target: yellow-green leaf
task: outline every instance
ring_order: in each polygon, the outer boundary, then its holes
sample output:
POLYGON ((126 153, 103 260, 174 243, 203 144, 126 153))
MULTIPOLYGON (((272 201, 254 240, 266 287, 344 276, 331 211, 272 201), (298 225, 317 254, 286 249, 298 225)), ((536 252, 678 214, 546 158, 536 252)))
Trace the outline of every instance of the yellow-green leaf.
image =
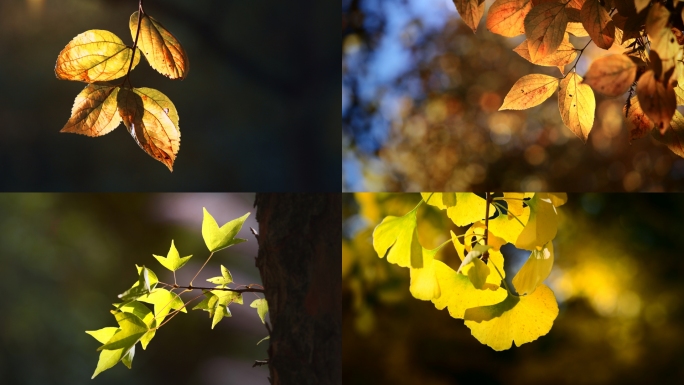
POLYGON ((535 340, 549 332, 558 313, 558 306, 553 292, 546 286, 542 284, 530 295, 518 298, 510 295, 503 301, 494 305, 470 308, 464 314, 465 323, 471 330, 472 335, 482 343, 498 351, 509 349, 514 341, 517 347, 535 340))
POLYGON ((215 252, 239 243, 246 242, 246 240, 241 238, 236 237, 250 213, 247 213, 240 217, 230 221, 220 227, 211 214, 203 207, 203 212, 202 235, 206 245, 211 252, 215 252))
POLYGON ((551 271, 554 261, 554 249, 551 241, 540 250, 533 250, 528 259, 513 279, 512 282, 517 293, 521 295, 526 294, 532 294, 539 285, 547 278, 551 271))
POLYGON ((86 333, 94 337, 99 343, 105 344, 119 329, 116 327, 106 327, 101 329, 93 331, 86 331, 86 333))
POLYGON ((574 134, 585 142, 593 126, 596 104, 593 92, 590 86, 582 83, 583 78, 574 72, 572 72, 560 81, 559 98, 559 106, 561 117, 563 122, 574 134))
POLYGON ((117 111, 117 97, 119 88, 105 85, 89 84, 77 96, 73 105, 70 119, 60 132, 80 134, 95 137, 104 135, 115 129, 121 122, 121 118, 117 111))
MULTIPOLYGON (((78 35, 71 40, 58 56, 55 71, 58 79, 80 81, 91 83, 98 81, 106 81, 116 79, 126 75, 131 61, 132 49, 124 44, 122 40, 112 33, 104 30, 89 30, 78 35)), ((137 51, 133 60, 132 70, 138 64, 141 54, 137 51)))
POLYGON ((155 255, 153 255, 164 267, 172 271, 176 271, 185 265, 190 259, 192 255, 181 258, 179 253, 175 246, 173 239, 171 245, 166 257, 155 255))
POLYGON ((401 217, 388 216, 373 230, 373 247, 380 258, 387 256, 387 261, 398 265, 402 267, 413 267, 418 268, 422 267, 423 256, 422 247, 419 242, 416 227, 416 210, 413 210, 401 217))
POLYGON ((265 324, 265 315, 268 311, 268 305, 266 299, 262 298, 260 298, 255 300, 249 305, 251 306, 249 307, 256 308, 259 316, 263 324, 264 322, 265 324))
POLYGON ((558 88, 559 83, 557 78, 541 74, 530 74, 522 77, 516 82, 506 96, 502 105, 498 110, 521 110, 533 107, 539 105, 551 96, 558 88))
MULTIPOLYGON (((162 74, 172 79, 185 79, 189 70, 189 61, 187 55, 180 43, 163 25, 153 18, 146 14, 143 14, 140 23, 140 29, 138 39, 138 46, 142 51, 150 65, 153 68, 162 74)), ((134 41, 138 30, 139 14, 136 10, 131 16, 129 21, 129 25, 134 41)))

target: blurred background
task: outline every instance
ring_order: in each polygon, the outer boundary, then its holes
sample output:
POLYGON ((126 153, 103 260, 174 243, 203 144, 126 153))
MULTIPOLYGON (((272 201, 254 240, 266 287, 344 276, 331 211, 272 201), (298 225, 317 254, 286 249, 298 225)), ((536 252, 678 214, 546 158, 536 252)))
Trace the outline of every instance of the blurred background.
MULTIPOLYGON (((684 262, 680 255, 684 245, 676 219, 684 215, 684 195, 606 194, 570 194, 567 204, 559 208, 559 229, 554 241, 555 263, 551 274, 545 282, 553 290, 558 301, 560 312, 550 332, 535 341, 499 353, 478 342, 461 320, 450 317, 447 310, 438 311, 431 302, 416 300, 409 292, 409 271, 378 258, 372 247, 372 229, 387 215, 404 215, 421 200, 418 194, 346 194, 343 203, 343 362, 344 384, 476 384, 481 385, 514 384, 618 384, 677 383, 684 375, 681 363, 684 353, 684 309, 682 305, 684 262)), ((449 229, 461 235, 467 228, 457 228, 444 213, 423 204, 418 212, 418 231, 421 245, 432 249, 449 237, 449 229)), ((447 245, 436 257, 453 267, 458 266, 455 249, 447 245)), ((508 254, 502 247, 506 265, 518 262, 520 256, 508 254)))
POLYGON ((274 0, 253 2, 230 0, 148 0, 144 2, 146 12, 158 20, 180 40, 190 59, 190 72, 184 81, 172 81, 156 72, 143 60, 131 75, 133 86, 157 88, 173 101, 180 115, 181 145, 172 173, 140 149, 122 125, 110 134, 96 138, 58 133, 69 118, 75 97, 85 87, 85 83, 57 80, 54 73, 57 56, 72 38, 89 29, 107 29, 132 46, 128 22, 130 15, 137 10, 138 0, 3 0, 0 4, 0 114, 0 191, 298 191, 302 190, 339 191, 339 178, 328 171, 339 167, 340 152, 337 137, 339 126, 339 37, 329 26, 333 21, 332 3, 312 1, 288 3, 274 0))
POLYGON ((206 208, 221 225, 248 212, 252 212, 238 236, 249 241, 217 253, 201 273, 196 283, 220 274, 220 264, 226 265, 238 284, 261 283, 258 269, 254 265, 258 245, 249 231, 249 226, 257 228, 253 194, 117 194, 0 194, 0 290, 3 294, 0 300, 0 383, 28 385, 129 384, 195 384, 199 385, 268 384, 267 366, 252 368, 254 360, 267 358, 268 340, 257 346, 257 342, 268 334, 255 309, 248 306, 256 296, 249 292, 244 297, 244 305, 231 305, 232 318, 225 318, 212 330, 208 313, 197 310, 179 314, 159 330, 145 351, 138 344, 131 371, 120 363, 90 380, 98 361, 100 344, 84 331, 117 325, 114 317, 109 313, 119 294, 130 287, 137 279, 135 264, 144 265, 154 271, 162 282, 173 282, 173 275, 155 260, 151 254, 166 256, 173 238, 181 256, 195 255, 177 274, 178 282, 189 282, 209 255, 201 235, 202 207, 206 208))
MULTIPOLYGON (((498 111, 505 96, 517 80, 526 74, 539 73, 560 77, 559 68, 533 65, 512 51, 525 37, 507 38, 486 31, 484 15, 476 34, 459 18, 452 0, 342 0, 342 117, 343 191, 479 191, 486 189, 502 191, 643 191, 680 190, 684 188, 684 161, 649 136, 629 144, 628 125, 621 115, 626 97, 608 98, 596 94, 596 122, 585 144, 562 124, 555 95, 541 105, 524 111, 498 111)), ((583 76, 592 60, 609 53, 591 44, 579 61, 576 72, 583 76)), ((582 48, 590 39, 570 37, 575 48, 582 48)), ((612 51, 621 52, 616 43, 612 51)), ((486 0, 487 9, 494 0, 486 0)))

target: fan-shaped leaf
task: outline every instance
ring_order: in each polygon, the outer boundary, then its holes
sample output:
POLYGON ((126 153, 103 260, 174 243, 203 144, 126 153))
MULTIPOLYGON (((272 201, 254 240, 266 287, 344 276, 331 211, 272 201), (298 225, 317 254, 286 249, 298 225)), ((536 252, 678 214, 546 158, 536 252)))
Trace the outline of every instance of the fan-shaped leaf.
POLYGON ((512 282, 518 294, 532 294, 535 290, 550 274, 554 261, 554 254, 553 245, 550 240, 541 250, 533 250, 528 259, 513 279, 512 282))

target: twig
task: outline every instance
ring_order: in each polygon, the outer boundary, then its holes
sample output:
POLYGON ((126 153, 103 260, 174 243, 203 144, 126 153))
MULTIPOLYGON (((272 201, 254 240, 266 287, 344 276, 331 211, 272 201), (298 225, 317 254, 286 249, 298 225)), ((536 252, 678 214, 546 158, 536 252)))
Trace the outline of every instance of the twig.
MULTIPOLYGON (((484 241, 484 245, 487 246, 488 244, 488 231, 489 209, 493 198, 491 193, 487 192, 486 193, 486 209, 485 226, 484 241)), ((482 259, 483 263, 487 263, 489 255, 488 251, 487 251, 483 254, 482 259)))
POLYGON ((230 291, 240 293, 246 292, 250 292, 265 293, 265 290, 262 288, 257 288, 251 287, 256 284, 247 285, 247 287, 242 289, 223 288, 217 287, 203 287, 190 285, 186 286, 174 285, 169 285, 163 282, 162 284, 176 288, 191 290, 207 290, 211 291, 213 290, 230 291))
POLYGON ((262 366, 264 365, 268 365, 268 359, 264 359, 266 360, 255 360, 255 361, 252 367, 262 366))

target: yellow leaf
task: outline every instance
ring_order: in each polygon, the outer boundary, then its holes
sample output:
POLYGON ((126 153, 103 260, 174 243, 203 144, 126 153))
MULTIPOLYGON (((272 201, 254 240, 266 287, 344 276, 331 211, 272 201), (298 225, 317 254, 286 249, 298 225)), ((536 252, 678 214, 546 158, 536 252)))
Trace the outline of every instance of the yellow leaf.
POLYGON ((118 109, 122 119, 129 132, 144 151, 154 158, 166 165, 171 171, 180 143, 180 131, 172 118, 178 119, 173 105, 167 97, 158 91, 147 88, 135 89, 121 88, 118 95, 118 109))
POLYGON ((459 14, 464 22, 475 32, 484 13, 485 7, 484 0, 453 0, 459 14))
POLYGON ((514 37, 525 33, 524 24, 524 20, 526 16, 532 8, 532 2, 529 0, 496 0, 489 8, 486 24, 487 29, 492 32, 507 37, 514 37))
POLYGON ((560 81, 559 98, 559 107, 562 121, 579 138, 586 142, 589 133, 593 127, 596 104, 592 89, 587 85, 582 83, 582 78, 573 71, 560 81))
POLYGON ((649 5, 650 1, 651 0, 635 0, 636 12, 639 13, 649 5))
POLYGON ((76 97, 72 110, 72 114, 69 120, 60 132, 81 134, 93 137, 101 136, 110 132, 117 127, 121 122, 121 118, 117 111, 117 97, 119 88, 110 86, 94 84, 89 84, 76 97))
POLYGON ((535 6, 526 16, 524 22, 525 33, 528 41, 528 45, 530 56, 532 61, 536 61, 555 52, 560 45, 564 36, 568 21, 567 15, 565 11, 565 3, 560 1, 543 2, 535 6))
POLYGON ((508 217, 511 218, 514 216, 521 216, 523 213, 523 200, 525 197, 525 193, 512 193, 503 193, 505 202, 506 200, 508 211, 508 217))
POLYGON ((551 96, 558 88, 558 79, 547 75, 537 74, 531 74, 524 76, 516 82, 506 96, 502 105, 498 110, 520 110, 525 109, 539 105, 551 96))
MULTIPOLYGON (((55 71, 58 79, 80 81, 91 83, 98 81, 106 81, 116 79, 126 75, 131 62, 132 49, 124 44, 115 34, 104 30, 89 30, 78 35, 71 40, 58 56, 55 71)), ((134 59, 132 69, 137 65, 140 59, 140 52, 137 51, 134 59)))
POLYGON ((416 210, 413 210, 402 217, 388 216, 373 230, 373 247, 380 258, 387 256, 387 261, 398 265, 402 267, 422 267, 423 253, 423 249, 418 240, 416 228, 416 210))
POLYGON ((610 55, 593 61, 584 78, 584 83, 589 85, 595 90, 607 96, 619 96, 628 91, 634 81, 636 76, 637 66, 628 56, 622 55, 610 55))
POLYGON ((513 50, 525 59, 535 64, 543 66, 553 66, 558 67, 563 74, 565 65, 566 65, 574 61, 577 55, 577 52, 574 47, 569 41, 569 35, 566 33, 564 38, 557 50, 553 53, 547 56, 543 57, 536 61, 532 61, 529 54, 528 45, 528 41, 526 40, 521 43, 515 48, 513 50))
POLYGON ((497 237, 504 239, 505 243, 515 243, 523 229, 525 224, 529 221, 530 211, 529 206, 523 209, 523 213, 518 216, 518 220, 511 216, 502 215, 494 219, 489 221, 489 230, 497 237))
MULTIPOLYGON (((178 40, 159 22, 147 14, 143 14, 140 23, 140 30, 138 38, 138 46, 142 51, 151 67, 160 73, 172 79, 185 79, 189 70, 189 60, 183 48, 178 40)), ((135 40, 138 28, 139 16, 137 11, 130 16, 129 25, 133 39, 135 40)))
POLYGON ((517 293, 521 295, 526 294, 532 294, 539 285, 547 278, 551 271, 554 261, 554 252, 552 242, 548 242, 541 250, 533 250, 528 259, 513 279, 512 282, 517 293))
POLYGON ((648 70, 642 75, 637 83, 636 92, 640 105, 643 111, 651 120, 655 125, 663 131, 667 129, 676 109, 676 98, 673 86, 669 81, 665 84, 657 79, 653 70, 648 70))
MULTIPOLYGON (((486 279, 486 282, 494 285, 499 286, 501 282, 501 277, 505 277, 505 272, 503 266, 504 263, 503 256, 499 250, 489 249, 489 258, 487 264, 489 267, 491 263, 497 268, 499 273, 492 269, 486 279)), ((458 255, 462 262, 465 260, 464 253, 465 247, 455 235, 452 230, 451 232, 452 241, 456 249, 458 255)), ((466 264, 466 265, 459 267, 461 274, 468 275, 473 264, 466 264)))
MULTIPOLYGON (((466 232, 466 240, 470 241, 472 237, 477 235, 478 243, 484 244, 484 237, 485 226, 482 221, 478 221, 473 224, 466 232)), ((495 250, 499 250, 501 246, 507 243, 505 240, 499 237, 492 233, 490 225, 490 229, 488 232, 488 245, 491 246, 495 250)), ((467 242, 466 246, 466 250, 470 251, 472 248, 470 242, 467 242)), ((489 224, 493 223, 493 219, 489 224)))
POLYGON ((559 207, 563 205, 567 202, 568 196, 567 198, 567 193, 546 193, 546 195, 551 201, 554 207, 559 207))
POLYGON ((581 22, 569 22, 567 28, 566 27, 566 32, 571 34, 577 37, 584 37, 589 36, 589 34, 585 29, 581 22))
POLYGON ((473 307, 490 305, 500 302, 506 298, 506 290, 491 284, 485 284, 483 290, 476 289, 465 274, 457 273, 454 269, 435 259, 434 264, 436 276, 442 293, 440 297, 432 299, 433 303, 438 310, 448 307, 449 314, 454 318, 463 318, 466 310, 473 307))
MULTIPOLYGON (((458 226, 465 226, 479 220, 484 219, 486 211, 486 200, 479 196, 473 193, 421 193, 422 197, 429 204, 441 209, 447 209, 447 216, 458 226)), ((495 210, 490 207, 490 216, 494 215, 495 210)))
POLYGON ((530 208, 530 217, 525 227, 514 244, 517 248, 531 250, 539 249, 548 242, 554 238, 557 232, 557 214, 555 208, 547 194, 541 193, 537 193, 533 198, 528 201, 528 205, 530 208))
POLYGON ((435 265, 434 257, 440 248, 429 250, 422 248, 422 255, 423 259, 422 268, 410 268, 410 293, 416 298, 422 300, 431 300, 440 297, 441 293, 440 287, 435 274, 435 265))
POLYGON ((586 0, 581 10, 580 15, 582 24, 591 37, 592 41, 599 47, 603 49, 609 49, 612 45, 615 39, 615 26, 611 17, 603 6, 599 2, 599 0, 586 0))
POLYGON ((663 70, 664 72, 673 67, 675 63, 674 60, 681 49, 672 30, 668 25, 670 17, 670 11, 663 5, 656 2, 650 8, 646 19, 645 26, 646 31, 650 40, 650 49, 658 53, 663 62, 663 70))
POLYGON ((470 308, 464 314, 465 323, 471 330, 472 335, 482 343, 487 345, 497 351, 509 349, 514 341, 517 347, 535 340, 549 332, 558 314, 558 306, 553 292, 542 283, 534 293, 520 298, 509 295, 504 301, 494 305, 470 308))

